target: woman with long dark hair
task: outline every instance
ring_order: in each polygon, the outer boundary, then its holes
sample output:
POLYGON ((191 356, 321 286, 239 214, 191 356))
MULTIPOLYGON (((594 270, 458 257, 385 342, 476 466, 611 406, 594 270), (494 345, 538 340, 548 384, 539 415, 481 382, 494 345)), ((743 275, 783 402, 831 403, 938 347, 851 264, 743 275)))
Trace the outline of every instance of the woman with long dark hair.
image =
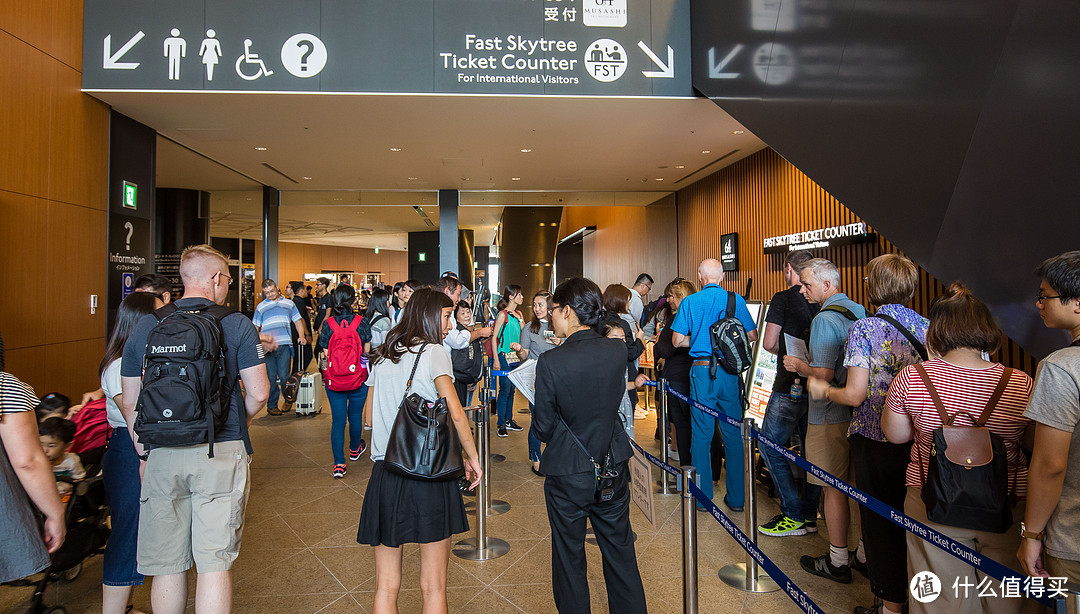
POLYGON ((552 298, 551 322, 554 332, 565 342, 542 355, 537 363, 535 412, 533 426, 540 440, 548 444, 541 458, 541 471, 546 477, 544 489, 551 531, 553 595, 559 612, 589 612, 590 602, 584 542, 587 517, 594 530, 601 550, 609 611, 621 614, 643 614, 647 611, 644 591, 637 563, 629 518, 629 475, 627 463, 633 452, 619 420, 620 401, 626 393, 627 348, 623 341, 602 338, 595 330, 603 312, 599 287, 589 279, 573 278, 557 286, 552 298), (598 484, 593 461, 607 465, 606 458, 610 458, 609 473, 614 475, 604 496, 597 492, 598 484))
POLYGON ((390 293, 382 287, 374 290, 369 298, 363 321, 362 326, 370 331, 372 350, 382 345, 392 324, 389 303, 390 293))
POLYGON ((102 389, 105 394, 107 420, 111 431, 102 463, 102 473, 106 496, 111 513, 111 532, 105 547, 102 576, 103 614, 123 614, 128 606, 132 595, 132 587, 143 583, 144 577, 136 570, 136 552, 139 518, 141 479, 139 468, 140 460, 136 452, 128 426, 120 409, 122 405, 121 360, 125 344, 139 320, 164 305, 154 293, 134 292, 124 299, 119 308, 116 321, 99 368, 102 389))
MULTIPOLYGON (((512 284, 506 287, 497 307, 498 314, 494 322, 493 333, 495 341, 495 349, 501 370, 510 370, 512 362, 516 363, 516 355, 511 346, 519 342, 524 319, 518 308, 524 300, 520 285, 512 284)), ((507 376, 498 377, 498 394, 496 403, 497 417, 497 436, 506 438, 508 430, 521 431, 522 427, 512 417, 515 388, 507 376)))
MULTIPOLYGON (((326 394, 331 407, 332 419, 330 441, 334 463, 332 470, 334 479, 340 479, 345 476, 347 468, 345 463, 344 440, 346 424, 349 428, 349 460, 354 462, 359 460, 367 446, 363 436, 362 415, 368 393, 368 385, 364 382, 356 389, 344 391, 331 390, 328 382, 326 382, 326 394)), ((345 329, 350 326, 354 318, 359 317, 353 310, 356 299, 355 289, 348 285, 340 285, 332 291, 333 303, 331 314, 324 322, 319 335, 318 349, 328 352, 330 342, 334 334, 350 334, 345 329), (331 319, 338 328, 337 333, 333 330, 331 319)), ((370 350, 371 332, 361 324, 357 331, 366 354, 370 350)))
MULTIPOLYGON (((558 345, 561 341, 554 334, 549 322, 549 316, 551 308, 551 291, 541 290, 535 294, 532 300, 532 310, 533 316, 529 324, 521 332, 520 342, 511 343, 510 347, 522 361, 529 359, 538 360, 539 356, 558 345)), ((539 475, 539 465, 541 450, 540 441, 530 427, 528 434, 528 443, 529 459, 532 464, 533 473, 539 475)), ((530 403, 530 413, 534 411, 534 404, 530 403)))
POLYGON ((402 313, 413 293, 420 287, 420 283, 414 279, 410 279, 400 283, 400 287, 395 286, 395 296, 397 307, 392 316, 392 320, 394 324, 398 323, 402 317, 402 313))
POLYGON ((425 481, 408 478, 386 470, 383 461, 393 425, 404 393, 415 393, 429 402, 444 398, 465 457, 466 477, 474 488, 481 479, 480 463, 468 421, 454 390, 451 357, 441 342, 453 325, 453 301, 443 293, 421 288, 413 295, 403 311, 399 324, 390 330, 385 343, 373 352, 372 389, 365 411, 365 422, 372 427, 371 458, 375 462, 363 501, 357 541, 374 547, 376 581, 373 611, 377 613, 397 612, 397 597, 401 582, 402 544, 418 542, 420 550, 420 584, 424 597, 424 612, 447 612, 446 587, 451 535, 469 530, 459 481, 425 481))

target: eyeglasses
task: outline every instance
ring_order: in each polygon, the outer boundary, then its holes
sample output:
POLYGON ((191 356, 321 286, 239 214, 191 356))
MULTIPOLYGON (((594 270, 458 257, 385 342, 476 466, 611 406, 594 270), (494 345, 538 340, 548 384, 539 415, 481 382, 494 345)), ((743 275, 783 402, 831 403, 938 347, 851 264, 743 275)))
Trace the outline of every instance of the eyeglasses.
POLYGON ((226 273, 222 272, 218 271, 220 272, 215 273, 214 277, 225 276, 228 280, 227 286, 231 286, 233 279, 234 278, 226 273))
POLYGON ((1043 294, 1041 289, 1039 293, 1036 297, 1036 303, 1040 303, 1044 302, 1049 299, 1060 299, 1062 295, 1052 296, 1048 296, 1043 294))

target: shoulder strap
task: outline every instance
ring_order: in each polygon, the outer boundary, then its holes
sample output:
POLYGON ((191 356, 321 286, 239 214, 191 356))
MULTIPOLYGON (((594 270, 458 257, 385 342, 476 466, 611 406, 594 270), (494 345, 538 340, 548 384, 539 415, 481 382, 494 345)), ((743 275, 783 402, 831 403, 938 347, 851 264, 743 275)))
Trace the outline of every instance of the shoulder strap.
POLYGON ((735 317, 736 307, 736 302, 735 293, 729 291, 728 293, 726 310, 724 316, 726 318, 735 317))
POLYGON ((405 391, 403 395, 402 402, 407 398, 409 392, 419 363, 420 358, 427 344, 426 343, 421 345, 421 347, 418 351, 408 379, 405 391))
POLYGON ((889 315, 881 313, 877 313, 872 317, 880 319, 890 324, 899 332, 905 336, 910 343, 916 350, 924 362, 928 358, 928 354, 924 345, 916 338, 914 334, 897 320, 889 315))
POLYGON ((984 426, 987 422, 989 418, 1003 394, 1011 377, 1013 369, 1005 367, 996 387, 984 410, 976 423, 979 426, 984 426))
POLYGON ((338 322, 336 321, 336 317, 332 316, 325 320, 327 324, 330 328, 333 334, 339 332, 342 328, 338 322))
POLYGON ((851 321, 857 321, 861 319, 850 310, 844 307, 837 305, 831 305, 826 307, 821 308, 815 316, 815 318, 825 312, 836 312, 841 314, 851 321))
POLYGON ((349 321, 347 325, 347 329, 351 331, 358 331, 363 322, 363 317, 356 316, 349 321))
POLYGON ((573 440, 577 445, 581 449, 588 459, 594 466, 598 466, 594 458, 573 432, 560 414, 556 412, 557 417, 573 440))
POLYGON ((943 425, 951 425, 952 421, 947 412, 939 395, 922 363, 917 363, 914 367, 922 380, 940 415, 943 425))
POLYGON ((159 322, 169 315, 173 314, 177 309, 175 303, 170 303, 155 310, 153 314, 158 321, 159 322))

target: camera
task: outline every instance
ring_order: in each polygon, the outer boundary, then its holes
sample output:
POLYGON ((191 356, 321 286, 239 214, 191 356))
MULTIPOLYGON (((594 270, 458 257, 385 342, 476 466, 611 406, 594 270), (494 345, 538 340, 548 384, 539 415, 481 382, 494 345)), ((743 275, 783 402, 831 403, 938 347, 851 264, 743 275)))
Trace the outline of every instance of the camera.
POLYGON ((609 451, 603 458, 601 464, 594 464, 597 483, 596 486, 596 497, 598 502, 606 502, 611 500, 614 495, 614 482, 619 473, 615 468, 613 458, 609 451))

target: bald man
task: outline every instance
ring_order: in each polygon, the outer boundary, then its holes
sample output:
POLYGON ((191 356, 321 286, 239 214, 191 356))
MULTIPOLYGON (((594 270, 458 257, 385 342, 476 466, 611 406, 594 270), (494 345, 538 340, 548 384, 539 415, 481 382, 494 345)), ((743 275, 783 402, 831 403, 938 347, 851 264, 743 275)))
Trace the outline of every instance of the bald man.
MULTIPOLYGON (((702 290, 683 298, 671 327, 674 347, 689 347, 692 360, 690 396, 701 404, 741 421, 743 414, 737 375, 728 373, 722 368, 716 369, 714 378, 710 374, 709 364, 712 353, 709 328, 720 319, 727 316, 728 291, 719 286, 725 276, 722 266, 718 260, 710 258, 701 262, 697 271, 702 290)), ((723 421, 718 421, 724 445, 726 470, 724 502, 732 512, 742 511, 744 504, 744 454, 739 429, 723 421)), ((708 460, 717 419, 692 406, 691 411, 691 458, 708 460)), ((735 294, 735 315, 743 325, 751 342, 758 338, 756 324, 748 311, 744 298, 735 294)), ((701 488, 709 498, 713 498, 713 480, 711 462, 696 462, 701 488)))
POLYGON ((247 426, 266 404, 269 387, 259 335, 251 321, 238 312, 214 309, 224 303, 232 281, 225 256, 207 244, 185 248, 181 258, 180 272, 185 289, 183 298, 140 320, 126 343, 121 365, 122 387, 121 409, 141 460, 142 479, 137 566, 139 573, 154 577, 150 593, 154 612, 183 612, 187 604, 187 571, 194 562, 197 570, 195 609, 202 614, 231 611, 232 587, 230 568, 238 553, 249 486, 249 456, 252 451, 247 426), (144 446, 134 431, 137 404, 142 386, 142 370, 149 332, 159 323, 156 317, 177 311, 207 311, 219 320, 226 348, 224 385, 231 393, 225 422, 214 435, 213 458, 209 457, 207 442, 184 446, 144 446))

